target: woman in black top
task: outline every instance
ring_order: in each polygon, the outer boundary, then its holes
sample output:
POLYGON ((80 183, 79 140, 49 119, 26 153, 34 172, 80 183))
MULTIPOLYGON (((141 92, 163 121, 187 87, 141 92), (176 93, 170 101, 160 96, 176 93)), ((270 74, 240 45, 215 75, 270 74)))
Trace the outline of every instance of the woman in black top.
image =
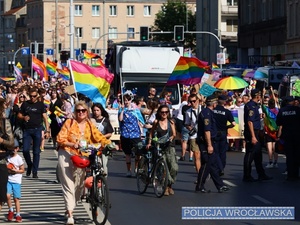
POLYGON ((56 115, 54 113, 56 105, 59 108, 61 108, 63 104, 63 103, 60 98, 58 94, 57 90, 52 90, 51 95, 51 101, 49 109, 51 113, 49 117, 51 120, 50 128, 51 130, 51 135, 53 143, 53 147, 56 148, 56 138, 61 128, 61 127, 58 123, 56 119, 56 115))
POLYGON ((92 107, 92 118, 94 118, 96 122, 96 124, 95 124, 99 131, 108 139, 111 137, 114 131, 114 130, 110 122, 108 113, 100 103, 94 103, 92 107))
POLYGON ((170 112, 168 105, 162 105, 157 109, 156 119, 153 124, 151 131, 149 135, 149 139, 148 143, 147 148, 150 148, 151 144, 151 141, 153 137, 157 136, 157 138, 161 138, 166 135, 166 141, 170 143, 163 149, 164 157, 167 163, 168 168, 169 176, 168 186, 164 194, 165 195, 172 195, 174 194, 174 190, 172 188, 172 184, 174 184, 177 176, 178 168, 178 164, 176 156, 175 145, 174 140, 176 136, 176 133, 175 122, 171 119, 170 112))

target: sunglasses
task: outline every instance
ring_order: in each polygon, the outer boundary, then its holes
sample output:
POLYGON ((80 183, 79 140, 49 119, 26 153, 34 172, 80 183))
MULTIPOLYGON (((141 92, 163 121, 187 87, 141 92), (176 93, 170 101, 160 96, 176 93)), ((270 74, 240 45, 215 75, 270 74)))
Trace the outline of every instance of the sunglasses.
POLYGON ((169 111, 161 111, 161 114, 165 114, 169 113, 169 111))
POLYGON ((242 101, 237 101, 237 103, 242 103, 242 101))
POLYGON ((82 112, 80 113, 83 113, 87 112, 87 109, 76 109, 76 112, 78 113, 82 112))
POLYGON ((35 98, 39 95, 30 95, 30 98, 35 98))
POLYGON ((193 103, 194 103, 198 100, 191 100, 188 102, 193 103))
POLYGON ((25 96, 19 96, 19 98, 25 98, 25 96))

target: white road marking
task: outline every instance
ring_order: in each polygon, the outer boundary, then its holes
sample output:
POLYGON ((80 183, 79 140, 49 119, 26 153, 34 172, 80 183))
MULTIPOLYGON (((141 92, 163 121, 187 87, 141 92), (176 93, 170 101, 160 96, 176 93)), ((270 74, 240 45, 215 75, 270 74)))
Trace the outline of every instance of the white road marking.
POLYGON ((264 203, 269 205, 273 204, 273 203, 257 195, 253 195, 251 196, 258 200, 264 203))
POLYGON ((223 180, 223 182, 227 185, 231 187, 235 187, 238 186, 226 180, 223 180))

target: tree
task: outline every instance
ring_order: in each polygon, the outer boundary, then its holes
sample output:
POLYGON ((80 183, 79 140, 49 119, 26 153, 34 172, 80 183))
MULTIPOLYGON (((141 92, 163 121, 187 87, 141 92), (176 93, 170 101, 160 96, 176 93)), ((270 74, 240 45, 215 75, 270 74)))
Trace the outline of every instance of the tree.
MULTIPOLYGON (((174 25, 185 25, 185 30, 192 31, 196 31, 196 15, 192 13, 191 9, 189 9, 186 3, 179 0, 168 0, 168 2, 164 3, 160 11, 156 14, 156 18, 153 26, 151 31, 174 31, 174 25), (188 29, 186 28, 186 24, 188 24, 188 29)), ((168 41, 166 42, 174 41, 174 34, 153 34, 153 40, 156 41, 168 41)), ((196 35, 194 34, 185 34, 185 38, 184 42, 185 46, 194 49, 195 45, 196 35)))

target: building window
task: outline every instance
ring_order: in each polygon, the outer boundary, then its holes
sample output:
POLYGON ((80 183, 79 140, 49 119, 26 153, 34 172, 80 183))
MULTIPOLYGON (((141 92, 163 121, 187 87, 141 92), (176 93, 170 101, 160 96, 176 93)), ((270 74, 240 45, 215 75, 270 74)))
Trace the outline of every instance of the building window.
POLYGON ((92 16, 100 16, 100 6, 98 5, 93 5, 92 8, 92 16))
POLYGON ((151 16, 151 6, 144 6, 144 16, 151 16))
POLYGON ((117 14, 117 6, 115 5, 111 5, 110 8, 110 16, 116 16, 117 14))
POLYGON ((230 6, 237 6, 238 4, 238 0, 227 0, 227 5, 230 6))
POLYGON ((237 32, 238 30, 238 20, 226 20, 226 27, 227 27, 226 31, 229 32, 237 32))
POLYGON ((134 16, 134 6, 127 6, 127 16, 134 16))
POLYGON ((128 35, 128 39, 134 39, 135 37, 135 29, 131 27, 129 27, 127 32, 129 32, 128 35))
POLYGON ((82 38, 83 36, 83 28, 81 27, 75 27, 75 37, 82 38))
POLYGON ((75 5, 75 10, 74 15, 77 16, 82 16, 82 5, 75 5))
POLYGON ((115 27, 109 27, 109 32, 108 30, 109 34, 109 39, 117 39, 118 37, 117 32, 117 28, 115 27))
POLYGON ((99 38, 100 36, 100 28, 98 27, 93 27, 92 30, 92 38, 99 38))

